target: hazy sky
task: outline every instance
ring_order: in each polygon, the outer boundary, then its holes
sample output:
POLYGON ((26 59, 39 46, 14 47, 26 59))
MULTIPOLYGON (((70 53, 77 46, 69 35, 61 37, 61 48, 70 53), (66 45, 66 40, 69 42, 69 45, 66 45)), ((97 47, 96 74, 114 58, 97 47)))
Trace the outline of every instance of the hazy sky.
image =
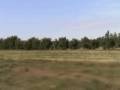
POLYGON ((56 38, 58 37, 65 36, 68 38, 80 38, 84 36, 93 37, 97 37, 103 35, 108 29, 112 32, 120 32, 120 0, 0 0, 0 37, 5 37, 13 35, 17 35, 21 38, 25 39, 34 36, 42 38, 43 37, 47 37, 56 38))

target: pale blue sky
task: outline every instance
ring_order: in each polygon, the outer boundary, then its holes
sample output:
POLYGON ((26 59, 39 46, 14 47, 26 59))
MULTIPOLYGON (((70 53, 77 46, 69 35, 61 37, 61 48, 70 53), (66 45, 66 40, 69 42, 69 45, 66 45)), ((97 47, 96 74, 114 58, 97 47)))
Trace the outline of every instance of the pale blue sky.
POLYGON ((60 37, 65 36, 68 38, 80 38, 84 36, 87 36, 91 38, 100 36, 104 34, 108 29, 112 32, 120 32, 120 0, 0 0, 0 37, 5 37, 13 35, 17 35, 21 38, 26 39, 30 37, 35 36, 40 38, 45 37, 57 38, 60 37))

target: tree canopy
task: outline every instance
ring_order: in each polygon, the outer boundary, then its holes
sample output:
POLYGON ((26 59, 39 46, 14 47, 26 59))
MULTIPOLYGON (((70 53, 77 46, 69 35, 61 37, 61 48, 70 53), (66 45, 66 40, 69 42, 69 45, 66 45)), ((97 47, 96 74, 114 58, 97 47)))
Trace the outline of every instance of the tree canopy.
POLYGON ((33 37, 27 40, 21 40, 19 37, 15 36, 8 37, 4 39, 2 37, 0 40, 0 49, 7 50, 19 50, 17 49, 24 50, 55 50, 60 49, 58 50, 74 49, 99 49, 97 48, 109 49, 120 48, 120 33, 116 34, 118 33, 110 33, 108 30, 102 37, 94 38, 95 39, 90 39, 87 37, 83 37, 81 40, 75 39, 70 40, 65 37, 61 37, 57 39, 53 40, 50 38, 45 38, 39 39, 35 37, 33 37))

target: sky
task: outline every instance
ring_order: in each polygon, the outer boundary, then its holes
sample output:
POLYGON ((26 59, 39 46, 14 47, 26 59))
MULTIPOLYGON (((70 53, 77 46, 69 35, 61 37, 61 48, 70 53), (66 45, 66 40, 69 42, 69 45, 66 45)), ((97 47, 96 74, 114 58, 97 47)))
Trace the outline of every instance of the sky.
POLYGON ((64 37, 71 38, 80 38, 86 36, 90 38, 93 38, 98 37, 104 35, 107 30, 111 32, 120 32, 120 0, 0 0, 0 37, 4 38, 12 35, 16 35, 23 39, 26 39, 34 36, 39 38, 48 37, 53 38, 64 37))

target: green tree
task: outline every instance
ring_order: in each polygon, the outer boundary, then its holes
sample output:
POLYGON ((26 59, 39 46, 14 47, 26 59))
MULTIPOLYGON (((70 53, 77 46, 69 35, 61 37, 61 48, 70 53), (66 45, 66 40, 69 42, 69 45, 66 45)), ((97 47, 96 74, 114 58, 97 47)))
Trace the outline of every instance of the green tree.
POLYGON ((120 32, 118 35, 118 39, 117 44, 118 48, 120 48, 120 32))
POLYGON ((65 38, 67 37, 61 37, 60 39, 59 37, 58 44, 58 49, 64 49, 62 50, 67 49, 68 49, 68 45, 69 41, 65 38))
POLYGON ((106 49, 110 49, 115 47, 117 38, 116 34, 114 35, 109 33, 111 32, 107 31, 104 37, 103 42, 103 48, 106 49))
POLYGON ((52 43, 51 39, 49 38, 43 38, 40 42, 40 49, 44 50, 48 50, 51 49, 52 43))
POLYGON ((4 41, 1 37, 0 42, 0 49, 4 49, 4 41))
POLYGON ((78 49, 79 47, 79 41, 76 39, 71 39, 73 40, 69 41, 69 48, 72 49, 78 49))
POLYGON ((58 40, 56 38, 53 42, 52 40, 52 44, 51 49, 55 49, 53 50, 58 49, 58 40))
POLYGON ((30 39, 26 41, 25 48, 29 50, 38 50, 39 49, 39 45, 40 43, 39 39, 38 39, 34 37, 30 38, 30 39))
POLYGON ((92 48, 91 44, 92 46, 91 40, 86 37, 85 37, 81 39, 81 42, 82 48, 87 49, 92 49, 92 48))
POLYGON ((101 47, 100 46, 99 41, 96 39, 95 39, 91 41, 91 48, 94 49, 101 47))
POLYGON ((7 38, 3 41, 4 47, 4 49, 19 49, 20 47, 21 40, 16 36, 12 36, 7 38))

